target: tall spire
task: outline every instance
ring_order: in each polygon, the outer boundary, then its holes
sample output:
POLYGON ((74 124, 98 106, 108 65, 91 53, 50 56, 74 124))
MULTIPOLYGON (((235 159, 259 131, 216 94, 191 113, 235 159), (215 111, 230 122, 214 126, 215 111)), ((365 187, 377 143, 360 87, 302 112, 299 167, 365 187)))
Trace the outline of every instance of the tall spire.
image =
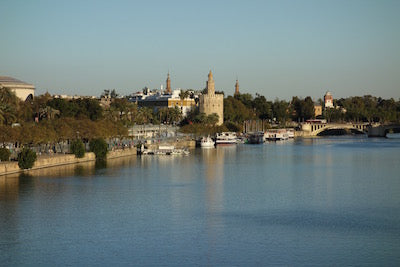
POLYGON ((236 79, 235 90, 234 96, 235 95, 239 95, 240 94, 239 89, 239 84, 238 79, 236 79))
POLYGON ((215 86, 212 73, 210 69, 210 71, 208 75, 208 79, 206 89, 207 87, 207 94, 212 95, 216 94, 215 93, 215 86))
POLYGON ((169 71, 168 70, 168 74, 166 82, 166 93, 170 94, 172 93, 171 88, 171 83, 169 71))

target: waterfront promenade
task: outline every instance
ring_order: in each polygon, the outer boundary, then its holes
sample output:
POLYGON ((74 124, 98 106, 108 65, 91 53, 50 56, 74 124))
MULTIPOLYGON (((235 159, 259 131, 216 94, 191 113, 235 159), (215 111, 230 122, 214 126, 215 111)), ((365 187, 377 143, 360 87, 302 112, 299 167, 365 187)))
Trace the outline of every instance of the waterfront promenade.
MULTIPOLYGON (((39 155, 34 165, 34 167, 28 170, 21 170, 18 165, 17 161, 0 162, 0 175, 4 175, 23 172, 29 172, 29 170, 34 170, 44 168, 66 165, 71 164, 76 164, 89 161, 96 161, 95 156, 93 152, 86 152, 84 158, 77 158, 72 154, 61 154, 43 155, 39 155)), ((119 149, 107 152, 107 159, 111 159, 121 157, 134 156, 138 153, 136 147, 133 148, 119 149)))

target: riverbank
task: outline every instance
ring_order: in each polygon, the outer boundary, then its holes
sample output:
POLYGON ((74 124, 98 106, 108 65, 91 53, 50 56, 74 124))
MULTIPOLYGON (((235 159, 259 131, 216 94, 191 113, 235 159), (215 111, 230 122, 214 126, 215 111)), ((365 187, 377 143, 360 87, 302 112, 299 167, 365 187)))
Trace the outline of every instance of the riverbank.
MULTIPOLYGON (((0 176, 3 175, 13 174, 23 172, 28 172, 31 170, 35 170, 45 168, 65 165, 83 163, 81 162, 95 161, 95 156, 93 152, 86 152, 84 158, 77 158, 72 154, 64 154, 42 155, 38 156, 33 168, 26 170, 21 170, 18 165, 17 161, 0 162, 0 176)), ((110 151, 109 151, 107 155, 107 159, 112 159, 122 157, 132 156, 137 154, 136 148, 127 149, 110 151)))

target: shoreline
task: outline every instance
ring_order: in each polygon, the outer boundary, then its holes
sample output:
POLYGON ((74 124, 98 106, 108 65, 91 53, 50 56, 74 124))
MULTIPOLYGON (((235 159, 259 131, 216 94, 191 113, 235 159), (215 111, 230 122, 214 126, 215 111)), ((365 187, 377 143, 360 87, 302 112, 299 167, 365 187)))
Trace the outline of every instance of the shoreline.
MULTIPOLYGON (((20 169, 17 161, 0 162, 0 176, 27 172, 40 169, 61 166, 81 163, 86 162, 94 161, 96 160, 95 156, 93 152, 86 152, 84 158, 77 158, 72 154, 64 154, 44 155, 38 156, 33 168, 24 170, 20 169)), ((122 157, 126 157, 130 156, 137 155, 137 151, 136 146, 135 148, 131 148, 119 150, 109 151, 107 155, 107 160, 122 157)))

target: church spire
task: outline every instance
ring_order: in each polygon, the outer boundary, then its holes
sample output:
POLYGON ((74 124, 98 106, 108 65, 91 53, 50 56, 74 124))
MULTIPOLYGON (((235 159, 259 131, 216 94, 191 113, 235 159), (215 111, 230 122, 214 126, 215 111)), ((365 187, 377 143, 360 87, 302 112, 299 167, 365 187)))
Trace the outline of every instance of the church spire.
POLYGON ((208 79, 206 89, 207 87, 207 94, 212 95, 216 94, 215 93, 215 86, 213 78, 213 73, 212 75, 211 69, 208 75, 208 79))
POLYGON ((234 96, 235 95, 239 95, 240 94, 239 89, 239 84, 238 79, 236 79, 235 90, 234 96))
POLYGON ((171 88, 171 83, 169 71, 168 72, 166 83, 166 93, 170 94, 172 93, 171 88))

